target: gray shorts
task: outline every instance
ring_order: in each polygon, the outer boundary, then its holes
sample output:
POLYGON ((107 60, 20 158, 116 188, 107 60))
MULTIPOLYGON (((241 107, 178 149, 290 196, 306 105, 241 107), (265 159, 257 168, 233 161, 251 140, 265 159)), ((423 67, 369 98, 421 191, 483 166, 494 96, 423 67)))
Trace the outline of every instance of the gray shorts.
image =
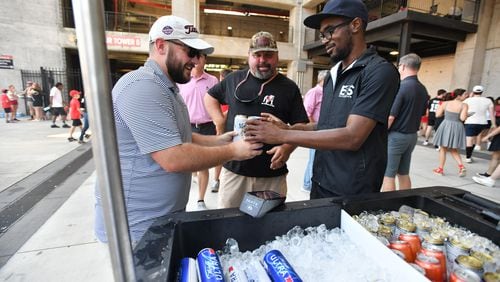
POLYGON ((403 175, 408 175, 410 170, 411 155, 415 147, 417 140, 417 133, 409 133, 409 134, 397 132, 390 132, 388 138, 388 157, 386 170, 384 176, 394 178, 396 174, 403 175))

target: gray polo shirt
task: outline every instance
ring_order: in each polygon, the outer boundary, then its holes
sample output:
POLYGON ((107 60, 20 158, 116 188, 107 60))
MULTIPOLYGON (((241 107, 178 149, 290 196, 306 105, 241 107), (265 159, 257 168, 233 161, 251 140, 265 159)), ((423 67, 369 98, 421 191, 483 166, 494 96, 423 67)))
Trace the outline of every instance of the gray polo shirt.
MULTIPOLYGON (((125 200, 131 237, 132 241, 139 241, 142 236, 153 222, 157 218, 172 212, 184 210, 188 200, 191 178, 191 172, 176 173, 168 172, 161 168, 151 157, 151 153, 179 145, 186 142, 191 142, 191 130, 188 112, 187 108, 178 92, 177 86, 166 77, 156 62, 148 59, 144 66, 123 76, 116 84, 112 91, 113 106, 125 200)), ((104 227, 100 191, 96 186, 96 215, 95 232, 100 241, 107 241, 104 227)))

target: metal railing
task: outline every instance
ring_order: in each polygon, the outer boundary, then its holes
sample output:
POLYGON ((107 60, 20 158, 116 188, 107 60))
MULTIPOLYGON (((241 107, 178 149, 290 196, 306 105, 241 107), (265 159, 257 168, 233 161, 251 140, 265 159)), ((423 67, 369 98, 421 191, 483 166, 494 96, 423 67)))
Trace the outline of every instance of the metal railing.
MULTIPOLYGON (((276 19, 274 23, 260 21, 258 17, 239 17, 223 16, 216 20, 212 20, 205 15, 201 15, 200 20, 201 23, 199 29, 202 34, 249 38, 258 31, 264 30, 272 33, 277 41, 284 42, 292 42, 292 30, 287 21, 276 19), (232 29, 228 29, 227 22, 230 22, 232 29)), ((157 18, 153 16, 145 16, 126 13, 105 11, 105 31, 114 31, 138 33, 148 33, 151 26, 157 18)), ((63 9, 63 23, 64 27, 75 28, 73 13, 73 9, 67 7, 63 9)))
POLYGON ((479 9, 481 1, 479 0, 455 0, 447 2, 432 0, 364 0, 369 12, 369 21, 372 21, 397 13, 406 9, 429 14, 436 16, 449 18, 466 22, 477 24, 479 9))

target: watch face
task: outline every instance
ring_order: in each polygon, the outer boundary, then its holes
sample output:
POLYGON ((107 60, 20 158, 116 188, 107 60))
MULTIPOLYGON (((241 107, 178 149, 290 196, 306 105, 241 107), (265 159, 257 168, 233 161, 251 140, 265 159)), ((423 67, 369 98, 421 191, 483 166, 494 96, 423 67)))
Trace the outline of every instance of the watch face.
POLYGON ((268 190, 264 191, 260 191, 250 192, 250 194, 265 200, 272 200, 277 199, 284 198, 284 196, 276 192, 268 190))

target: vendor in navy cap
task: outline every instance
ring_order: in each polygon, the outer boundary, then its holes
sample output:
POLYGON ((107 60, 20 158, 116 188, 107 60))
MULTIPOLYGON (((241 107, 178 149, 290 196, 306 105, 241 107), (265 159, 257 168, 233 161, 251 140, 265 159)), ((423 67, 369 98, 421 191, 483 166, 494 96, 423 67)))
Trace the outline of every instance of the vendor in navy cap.
POLYGON ((246 134, 254 136, 246 139, 272 144, 285 143, 317 149, 313 169, 311 199, 376 192, 380 191, 387 160, 387 121, 391 106, 399 86, 399 74, 394 65, 382 58, 372 49, 366 47, 365 34, 368 17, 367 9, 361 0, 332 0, 327 3, 321 13, 307 17, 304 22, 306 26, 320 31, 319 35, 331 60, 333 66, 324 81, 322 106, 318 123, 305 126, 279 127, 269 122, 256 121, 247 127, 246 134))

